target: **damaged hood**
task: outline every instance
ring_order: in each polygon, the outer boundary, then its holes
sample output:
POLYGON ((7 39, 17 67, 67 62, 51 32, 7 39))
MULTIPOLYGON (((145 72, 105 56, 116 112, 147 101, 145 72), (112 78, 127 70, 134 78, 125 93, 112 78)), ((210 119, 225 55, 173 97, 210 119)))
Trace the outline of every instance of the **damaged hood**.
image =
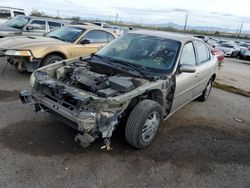
POLYGON ((11 37, 8 37, 0 39, 0 48, 3 49, 29 49, 33 47, 47 47, 51 45, 58 45, 67 44, 66 42, 60 41, 60 40, 47 37, 39 36, 15 36, 11 37))

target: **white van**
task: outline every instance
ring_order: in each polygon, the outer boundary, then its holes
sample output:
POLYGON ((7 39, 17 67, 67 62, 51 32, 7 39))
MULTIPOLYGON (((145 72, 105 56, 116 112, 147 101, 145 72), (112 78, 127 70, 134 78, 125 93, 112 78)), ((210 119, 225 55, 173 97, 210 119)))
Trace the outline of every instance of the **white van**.
POLYGON ((11 7, 6 7, 0 6, 0 24, 2 24, 9 20, 10 19, 18 15, 25 15, 25 13, 24 9, 15 8, 11 7))

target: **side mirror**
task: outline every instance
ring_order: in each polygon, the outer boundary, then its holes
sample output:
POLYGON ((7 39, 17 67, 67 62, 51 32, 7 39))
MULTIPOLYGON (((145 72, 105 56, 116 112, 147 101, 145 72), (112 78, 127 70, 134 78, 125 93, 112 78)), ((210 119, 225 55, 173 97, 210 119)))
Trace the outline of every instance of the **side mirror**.
POLYGON ((195 73, 196 71, 196 67, 191 65, 181 65, 179 69, 181 71, 179 72, 190 73, 195 73))
POLYGON ((26 30, 28 31, 33 30, 33 27, 29 25, 29 27, 28 25, 26 30))
POLYGON ((91 44, 90 40, 86 39, 85 39, 81 41, 80 40, 80 44, 84 45, 87 44, 91 44))

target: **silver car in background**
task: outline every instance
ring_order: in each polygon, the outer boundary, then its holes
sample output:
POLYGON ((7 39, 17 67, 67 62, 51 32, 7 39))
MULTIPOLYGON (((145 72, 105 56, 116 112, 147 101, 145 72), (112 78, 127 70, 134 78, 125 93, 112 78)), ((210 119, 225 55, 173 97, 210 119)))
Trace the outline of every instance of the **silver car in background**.
POLYGON ((217 50, 219 50, 224 52, 224 56, 231 57, 238 57, 238 56, 240 53, 240 48, 235 42, 229 41, 231 42, 225 42, 218 45, 214 47, 217 50))

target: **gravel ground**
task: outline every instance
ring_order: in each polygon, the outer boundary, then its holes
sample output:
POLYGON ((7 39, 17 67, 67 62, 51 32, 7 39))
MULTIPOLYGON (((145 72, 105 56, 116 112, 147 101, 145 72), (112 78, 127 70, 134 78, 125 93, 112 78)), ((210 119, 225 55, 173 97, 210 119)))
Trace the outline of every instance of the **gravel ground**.
MULTIPOLYGON (((112 139, 112 151, 99 150, 103 143, 102 140, 97 140, 89 147, 84 149, 73 141, 75 134, 73 130, 56 120, 49 114, 37 114, 33 112, 33 106, 23 106, 18 98, 18 91, 22 88, 28 87, 29 74, 19 74, 12 68, 8 66, 0 79, 0 187, 85 187, 167 187, 219 187, 250 187, 250 102, 249 98, 214 89, 208 101, 204 103, 194 101, 180 110, 164 123, 155 141, 150 147, 144 150, 136 150, 126 144, 124 137, 124 128, 125 121, 120 124, 112 139)), ((4 62, 0 63, 0 71, 3 70, 4 62)))
POLYGON ((228 85, 234 86, 235 87, 246 91, 250 91, 250 61, 246 61, 233 58, 225 58, 225 61, 224 66, 219 72, 218 70, 217 82, 222 83, 228 85))

